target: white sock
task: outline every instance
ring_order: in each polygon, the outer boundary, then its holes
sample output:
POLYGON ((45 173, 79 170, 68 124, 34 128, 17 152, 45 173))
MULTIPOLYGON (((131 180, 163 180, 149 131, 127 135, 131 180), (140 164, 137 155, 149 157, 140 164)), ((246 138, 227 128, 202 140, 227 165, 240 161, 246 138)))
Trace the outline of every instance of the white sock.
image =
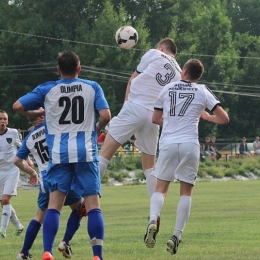
POLYGON ((11 205, 10 203, 11 211, 10 221, 15 227, 15 228, 19 229, 21 226, 21 224, 18 218, 14 209, 11 205))
POLYGON ((151 198, 150 203, 150 221, 155 221, 156 223, 158 216, 159 216, 164 203, 164 200, 165 198, 163 194, 159 192, 154 192, 151 198))
POLYGON ((153 170, 153 168, 151 168, 144 171, 144 172, 146 179, 146 185, 148 194, 150 199, 151 199, 152 196, 156 189, 157 179, 157 178, 151 175, 151 174, 153 170))
POLYGON ((190 214, 191 202, 191 197, 189 196, 181 196, 179 202, 177 209, 176 216, 176 221, 174 230, 174 234, 180 241, 181 234, 183 231, 190 214))
POLYGON ((6 230, 10 219, 11 213, 11 205, 9 204, 7 205, 3 205, 2 214, 1 222, 1 226, 0 230, 5 233, 6 233, 6 230))
POLYGON ((104 175, 107 167, 109 163, 109 160, 108 160, 101 156, 99 156, 99 160, 100 174, 100 176, 101 180, 104 175))

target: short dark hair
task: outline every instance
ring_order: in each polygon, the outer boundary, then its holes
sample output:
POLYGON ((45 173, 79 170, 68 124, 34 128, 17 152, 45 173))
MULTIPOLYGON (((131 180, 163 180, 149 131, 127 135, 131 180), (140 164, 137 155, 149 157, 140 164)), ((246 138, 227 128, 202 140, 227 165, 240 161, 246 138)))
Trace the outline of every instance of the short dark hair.
POLYGON ((1 109, 0 108, 0 113, 4 113, 7 114, 7 112, 1 109))
POLYGON ((58 55, 58 64, 62 73, 65 75, 72 75, 76 73, 77 69, 80 65, 80 60, 77 54, 71 51, 65 51, 63 52, 59 52, 58 55))
POLYGON ((186 69, 189 75, 189 78, 192 80, 199 80, 201 77, 204 71, 204 67, 201 61, 197 59, 191 59, 187 61, 184 66, 183 69, 186 69))
POLYGON ((167 50, 174 54, 175 56, 177 53, 177 47, 173 39, 169 38, 165 38, 163 39, 159 42, 157 46, 164 45, 166 49, 167 50))

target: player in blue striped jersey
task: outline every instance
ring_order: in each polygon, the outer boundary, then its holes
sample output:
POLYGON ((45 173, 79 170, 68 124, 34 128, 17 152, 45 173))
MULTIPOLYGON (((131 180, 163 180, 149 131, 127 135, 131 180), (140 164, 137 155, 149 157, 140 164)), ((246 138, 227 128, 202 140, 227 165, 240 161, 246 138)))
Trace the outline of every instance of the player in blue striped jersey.
MULTIPOLYGON (((46 170, 48 166, 49 158, 48 147, 47 149, 44 122, 44 116, 40 116, 38 117, 27 117, 34 127, 32 131, 26 136, 14 159, 15 165, 25 172, 30 175, 29 183, 34 184, 38 179, 38 174, 27 164, 26 159, 30 153, 33 155, 39 170, 39 184, 40 182, 38 200, 38 208, 35 217, 30 222, 27 229, 22 250, 17 256, 17 260, 22 259, 33 259, 29 252, 40 229, 48 206, 49 198, 48 188, 46 182, 46 170)), ((67 197, 64 205, 70 205, 72 211, 67 223, 67 228, 63 239, 58 248, 66 258, 71 258, 71 250, 69 244, 70 241, 80 225, 81 217, 79 217, 78 212, 81 205, 81 201, 82 197, 75 193, 70 191, 67 197)))
POLYGON ((29 116, 38 116, 45 113, 45 122, 46 140, 49 151, 49 165, 47 175, 47 179, 50 192, 50 201, 43 224, 43 239, 44 249, 43 260, 50 260, 54 259, 51 253, 55 237, 58 230, 60 214, 67 192, 71 189, 76 191, 84 198, 86 209, 88 213, 88 222, 87 227, 90 238, 93 251, 93 255, 98 257, 102 260, 102 250, 104 234, 104 225, 99 201, 100 191, 100 177, 98 160, 97 137, 100 132, 107 124, 111 118, 110 111, 102 89, 99 84, 93 81, 78 78, 81 69, 79 57, 73 52, 69 51, 59 53, 58 60, 58 65, 57 69, 61 79, 55 82, 47 82, 37 87, 31 92, 22 97, 14 103, 13 109, 22 115, 29 116), (100 116, 96 124, 96 111, 100 116), (41 109, 35 110, 40 107, 41 109))

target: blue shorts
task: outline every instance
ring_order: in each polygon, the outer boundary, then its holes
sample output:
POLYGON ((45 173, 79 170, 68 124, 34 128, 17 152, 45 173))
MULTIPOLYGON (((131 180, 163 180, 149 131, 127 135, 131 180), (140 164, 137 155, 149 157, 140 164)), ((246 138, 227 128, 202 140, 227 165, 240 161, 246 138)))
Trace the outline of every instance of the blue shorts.
POLYGON ((101 195, 100 175, 99 164, 98 162, 81 162, 79 163, 71 163, 53 164, 49 163, 49 166, 47 174, 47 180, 49 191, 51 192, 55 190, 58 190, 64 193, 68 193, 71 189, 83 197, 85 196, 89 196, 98 194, 101 195))
MULTIPOLYGON (((43 179, 43 183, 45 191, 43 191, 41 185, 39 185, 39 191, 37 203, 39 208, 43 211, 48 208, 49 198, 48 185, 44 177, 43 179)), ((65 206, 73 204, 79 201, 81 201, 82 197, 76 193, 74 191, 70 190, 67 195, 66 199, 64 203, 65 206)))

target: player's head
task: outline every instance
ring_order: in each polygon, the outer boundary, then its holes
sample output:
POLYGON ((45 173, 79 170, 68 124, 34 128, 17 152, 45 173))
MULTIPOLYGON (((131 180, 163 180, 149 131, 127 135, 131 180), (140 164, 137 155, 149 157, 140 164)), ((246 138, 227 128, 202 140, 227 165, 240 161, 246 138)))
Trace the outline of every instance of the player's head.
POLYGON ((157 48, 159 50, 168 54, 171 54, 175 56, 177 53, 177 47, 173 39, 169 38, 165 38, 163 39, 158 43, 157 48))
POLYGON ((182 79, 186 79, 192 81, 198 81, 202 76, 204 71, 204 67, 200 60, 196 59, 189 59, 185 64, 182 71, 182 75, 182 79), (183 78, 184 77, 185 75, 185 78, 183 78))
POLYGON ((80 71, 80 60, 77 54, 71 51, 66 51, 58 53, 58 65, 57 69, 59 74, 62 76, 70 76, 74 77, 78 75, 80 71))
POLYGON ((8 124, 8 115, 5 110, 0 109, 0 130, 1 132, 5 131, 8 124))

